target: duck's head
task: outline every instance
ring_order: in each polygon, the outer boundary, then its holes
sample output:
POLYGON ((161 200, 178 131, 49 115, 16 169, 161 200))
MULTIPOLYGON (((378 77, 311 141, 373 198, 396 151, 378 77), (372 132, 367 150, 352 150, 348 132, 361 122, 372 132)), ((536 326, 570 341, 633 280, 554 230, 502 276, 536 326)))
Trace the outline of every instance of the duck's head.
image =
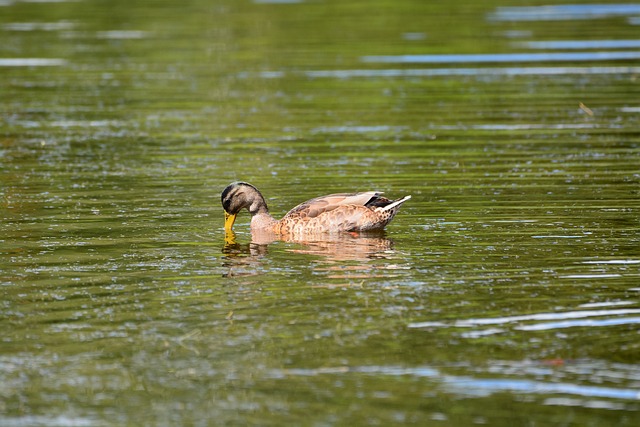
POLYGON ((225 214, 225 232, 231 232, 234 223, 237 215, 244 207, 253 215, 262 210, 268 210, 263 196, 255 186, 245 182, 234 182, 227 186, 223 191, 221 195, 221 200, 225 214))

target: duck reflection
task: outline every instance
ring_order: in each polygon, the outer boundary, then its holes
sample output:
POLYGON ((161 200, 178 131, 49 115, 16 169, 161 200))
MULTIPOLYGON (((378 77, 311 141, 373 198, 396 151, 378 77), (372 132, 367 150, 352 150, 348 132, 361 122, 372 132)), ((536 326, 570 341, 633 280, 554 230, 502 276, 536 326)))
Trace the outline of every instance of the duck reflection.
POLYGON ((257 276, 263 274, 262 267, 262 263, 261 259, 268 253, 267 249, 267 245, 252 243, 237 243, 236 234, 232 231, 225 234, 225 242, 221 252, 225 255, 222 263, 223 267, 228 268, 227 273, 223 274, 223 277, 250 276, 257 276))
MULTIPOLYGON (((347 261, 351 262, 348 268, 341 265, 340 269, 359 270, 372 270, 371 265, 353 266, 353 262, 365 264, 372 260, 381 259, 389 259, 394 258, 393 241, 385 237, 384 231, 351 233, 327 234, 316 234, 284 235, 267 232, 251 232, 251 243, 238 243, 235 233, 231 231, 225 235, 225 243, 222 251, 225 256, 223 265, 229 268, 229 272, 225 276, 238 276, 259 275, 264 273, 263 261, 269 252, 269 246, 277 242, 283 242, 296 244, 284 250, 291 253, 318 256, 326 260, 328 265, 347 261)), ((331 270, 332 267, 319 267, 318 270, 331 270)))

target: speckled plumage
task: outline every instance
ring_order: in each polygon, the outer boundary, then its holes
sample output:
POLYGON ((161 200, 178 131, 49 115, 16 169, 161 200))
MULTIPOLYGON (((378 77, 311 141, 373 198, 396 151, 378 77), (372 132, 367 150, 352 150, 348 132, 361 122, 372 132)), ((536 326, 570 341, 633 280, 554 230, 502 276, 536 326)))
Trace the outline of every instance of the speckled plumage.
POLYGON ((281 220, 277 220, 270 215, 264 198, 258 189, 252 185, 244 182, 235 182, 226 187, 221 196, 222 205, 225 211, 225 231, 230 232, 236 217, 239 211, 246 208, 252 216, 251 223, 252 232, 270 232, 280 235, 294 235, 299 234, 378 230, 384 228, 394 217, 402 204, 412 196, 408 196, 395 200, 390 200, 381 196, 379 192, 371 191, 370 192, 333 194, 312 199, 295 207, 284 216, 281 220))

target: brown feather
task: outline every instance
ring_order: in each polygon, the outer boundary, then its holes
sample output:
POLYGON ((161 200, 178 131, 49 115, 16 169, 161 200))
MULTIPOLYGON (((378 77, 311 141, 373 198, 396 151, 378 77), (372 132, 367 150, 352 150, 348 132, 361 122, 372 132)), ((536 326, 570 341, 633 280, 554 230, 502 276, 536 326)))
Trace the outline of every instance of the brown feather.
POLYGON ((292 209, 279 221, 274 219, 269 213, 263 197, 255 186, 240 182, 231 184, 222 192, 222 203, 225 210, 228 214, 236 215, 244 207, 252 213, 251 231, 272 231, 279 235, 375 230, 384 228, 393 218, 401 206, 410 196, 395 200, 390 200, 380 196, 381 192, 341 193, 318 197, 302 203, 292 209))

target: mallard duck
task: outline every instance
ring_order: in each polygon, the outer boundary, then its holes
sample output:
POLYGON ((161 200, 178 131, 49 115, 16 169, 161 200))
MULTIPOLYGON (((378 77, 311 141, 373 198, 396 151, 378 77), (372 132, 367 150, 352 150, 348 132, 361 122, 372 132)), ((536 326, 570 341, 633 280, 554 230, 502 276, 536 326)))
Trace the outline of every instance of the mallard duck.
POLYGON ((390 200, 381 196, 381 192, 371 191, 367 192, 334 194, 315 198, 300 204, 292 209, 282 219, 277 220, 270 215, 265 199, 256 187, 246 182, 234 182, 225 188, 221 196, 221 200, 225 213, 225 231, 230 234, 237 215, 242 209, 246 208, 252 216, 251 221, 251 232, 265 232, 286 235, 377 230, 383 229, 394 217, 403 203, 412 197, 407 196, 394 200, 390 200))

